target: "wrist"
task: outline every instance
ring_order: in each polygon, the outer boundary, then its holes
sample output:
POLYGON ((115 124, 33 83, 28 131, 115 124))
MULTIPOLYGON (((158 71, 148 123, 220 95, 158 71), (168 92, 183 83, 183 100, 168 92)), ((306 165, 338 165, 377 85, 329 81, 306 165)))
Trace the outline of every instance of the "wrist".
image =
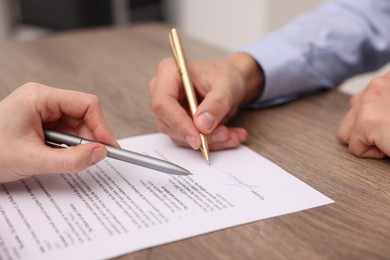
POLYGON ((261 67, 254 58, 249 55, 245 53, 236 53, 226 58, 225 61, 229 63, 235 67, 240 73, 244 82, 245 92, 241 103, 248 103, 253 101, 260 97, 262 93, 264 86, 264 75, 263 71, 261 67))

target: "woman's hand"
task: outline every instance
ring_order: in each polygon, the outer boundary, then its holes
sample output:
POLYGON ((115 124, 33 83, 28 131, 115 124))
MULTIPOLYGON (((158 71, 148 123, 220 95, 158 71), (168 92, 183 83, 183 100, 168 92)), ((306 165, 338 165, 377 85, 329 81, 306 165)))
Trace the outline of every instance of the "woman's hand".
POLYGON ((17 89, 0 102, 0 145, 2 151, 0 158, 0 182, 6 182, 13 181, 37 174, 50 173, 75 173, 98 162, 106 157, 107 151, 103 145, 96 143, 81 145, 64 149, 52 148, 46 145, 44 140, 43 127, 50 128, 117 146, 117 142, 106 125, 97 96, 79 92, 53 88, 36 83, 27 83, 17 89))

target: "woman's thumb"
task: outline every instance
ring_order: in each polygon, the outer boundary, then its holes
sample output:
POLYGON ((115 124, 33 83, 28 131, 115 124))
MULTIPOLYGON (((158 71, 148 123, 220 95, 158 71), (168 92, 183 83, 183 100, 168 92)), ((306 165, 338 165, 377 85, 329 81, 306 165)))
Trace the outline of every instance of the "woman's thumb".
POLYGON ((41 156, 41 158, 45 158, 45 162, 40 165, 45 165, 46 169, 42 169, 42 173, 76 173, 97 163, 102 160, 106 157, 108 152, 104 146, 100 144, 96 143, 91 143, 65 148, 51 148, 47 150, 46 156, 41 156))

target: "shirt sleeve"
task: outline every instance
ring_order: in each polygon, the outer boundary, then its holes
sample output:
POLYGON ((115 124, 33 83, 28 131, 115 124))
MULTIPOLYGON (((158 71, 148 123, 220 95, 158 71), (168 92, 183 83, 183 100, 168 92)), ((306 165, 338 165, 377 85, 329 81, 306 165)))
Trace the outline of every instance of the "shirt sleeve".
POLYGON ((390 0, 336 0, 326 2, 316 9, 297 18, 281 29, 270 34, 263 39, 241 50, 255 58, 264 71, 265 77, 265 87, 263 93, 259 99, 250 106, 259 107, 274 105, 286 102, 323 89, 336 87, 348 78, 354 75, 378 69, 390 60, 390 0))

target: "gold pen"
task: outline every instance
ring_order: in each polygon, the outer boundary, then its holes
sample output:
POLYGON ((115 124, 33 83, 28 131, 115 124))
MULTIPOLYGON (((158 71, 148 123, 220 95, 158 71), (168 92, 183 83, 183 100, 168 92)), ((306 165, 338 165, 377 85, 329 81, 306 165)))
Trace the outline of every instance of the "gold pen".
MULTIPOLYGON (((186 61, 183 49, 179 36, 177 29, 173 28, 169 33, 169 37, 171 48, 177 64, 184 88, 189 105, 192 116, 194 116, 198 105, 196 95, 188 72, 187 67, 186 61)), ((210 162, 208 145, 206 137, 202 134, 200 134, 201 142, 201 147, 200 149, 208 165, 210 162)))

